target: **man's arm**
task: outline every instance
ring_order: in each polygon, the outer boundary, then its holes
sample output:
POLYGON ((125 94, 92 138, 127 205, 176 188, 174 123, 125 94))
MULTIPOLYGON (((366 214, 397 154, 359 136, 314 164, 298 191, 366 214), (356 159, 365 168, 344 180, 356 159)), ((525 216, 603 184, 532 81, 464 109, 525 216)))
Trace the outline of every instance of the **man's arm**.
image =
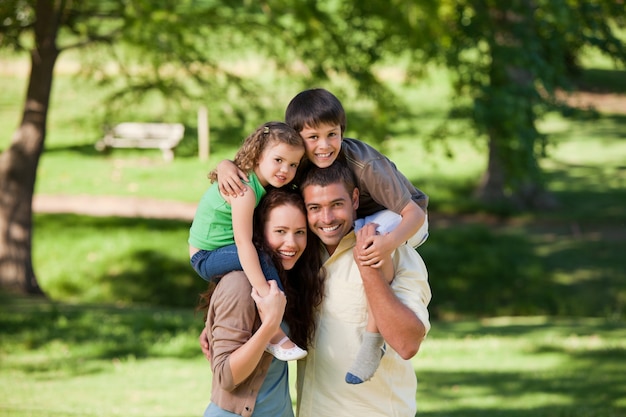
MULTIPOLYGON (((381 269, 363 265, 357 262, 363 283, 365 292, 370 308, 381 334, 387 343, 404 359, 410 359, 417 353, 426 334, 429 323, 424 323, 413 310, 398 298, 391 287, 384 278, 381 269)), ((375 225, 367 225, 357 233, 357 242, 354 249, 354 257, 358 259, 364 243, 375 231, 375 225)), ((427 298, 416 293, 416 304, 425 310, 426 306, 425 299, 430 300, 429 288, 427 298)), ((396 274, 394 282, 399 278, 396 274)))

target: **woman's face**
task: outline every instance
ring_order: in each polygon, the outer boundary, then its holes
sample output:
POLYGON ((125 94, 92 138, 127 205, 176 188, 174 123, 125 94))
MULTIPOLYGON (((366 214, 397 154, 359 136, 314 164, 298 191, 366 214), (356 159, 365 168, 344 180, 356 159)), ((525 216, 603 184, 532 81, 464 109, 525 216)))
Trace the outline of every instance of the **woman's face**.
POLYGON ((282 205, 274 208, 270 211, 264 229, 265 238, 270 247, 277 253, 284 269, 289 270, 293 268, 296 262, 302 254, 306 246, 307 240, 307 226, 305 214, 298 208, 292 205, 282 205))

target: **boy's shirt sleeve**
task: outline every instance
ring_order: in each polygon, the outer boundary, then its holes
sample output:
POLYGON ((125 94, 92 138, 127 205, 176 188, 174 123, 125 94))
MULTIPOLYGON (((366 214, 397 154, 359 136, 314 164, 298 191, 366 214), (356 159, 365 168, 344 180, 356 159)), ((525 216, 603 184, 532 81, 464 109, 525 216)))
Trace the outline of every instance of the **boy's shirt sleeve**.
POLYGON ((345 138, 342 147, 347 163, 354 173, 358 182, 361 197, 358 217, 364 217, 386 208, 399 214, 412 199, 425 211, 428 203, 428 197, 418 189, 400 172, 392 161, 373 147, 355 139, 345 138))

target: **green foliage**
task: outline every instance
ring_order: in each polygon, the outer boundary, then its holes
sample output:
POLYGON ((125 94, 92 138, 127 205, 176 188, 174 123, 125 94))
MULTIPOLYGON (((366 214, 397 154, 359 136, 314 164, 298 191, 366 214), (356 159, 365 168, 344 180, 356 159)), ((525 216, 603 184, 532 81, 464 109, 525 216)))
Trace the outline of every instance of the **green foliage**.
MULTIPOLYGON (((544 194, 545 182, 540 162, 546 155, 547 138, 537 127, 537 123, 550 111, 561 105, 555 98, 556 91, 571 90, 573 78, 581 73, 580 59, 583 50, 595 48, 610 56, 614 63, 626 63, 626 50, 623 35, 625 12, 623 5, 610 1, 595 2, 544 1, 534 2, 522 0, 505 3, 488 0, 441 2, 434 9, 426 2, 432 23, 429 27, 432 35, 424 38, 415 33, 412 24, 404 19, 398 20, 396 31, 402 32, 411 44, 409 53, 414 54, 408 67, 419 73, 424 69, 424 53, 428 61, 433 59, 443 64, 451 73, 456 94, 452 96, 454 104, 450 112, 451 117, 462 114, 470 117, 476 130, 489 144, 489 166, 478 194, 486 201, 502 199, 514 201, 518 207, 546 206, 549 201, 544 194), (425 47, 425 39, 438 39, 425 47)), ((444 124, 441 130, 443 136, 447 131, 444 124)))
MULTIPOLYGON (((98 46, 85 50, 81 58, 83 74, 107 86, 106 107, 98 111, 100 122, 112 124, 130 119, 144 121, 179 121, 192 126, 197 107, 210 103, 210 113, 231 126, 246 126, 243 131, 251 130, 250 120, 266 119, 282 89, 287 78, 292 91, 313 86, 335 86, 334 91, 347 102, 365 101, 370 109, 366 116, 358 118, 360 137, 378 145, 388 137, 394 126, 410 113, 411 103, 403 98, 403 91, 390 88, 380 69, 390 64, 401 69, 399 79, 413 87, 433 62, 443 64, 452 72, 456 89, 449 119, 463 115, 470 118, 482 139, 490 140, 491 157, 502 172, 490 173, 490 177, 502 176, 501 193, 517 198, 522 205, 532 205, 544 185, 540 162, 546 151, 546 138, 535 125, 553 107, 555 90, 570 87, 572 77, 579 73, 579 55, 585 48, 595 48, 621 63, 626 62, 626 49, 620 33, 626 15, 619 2, 609 0, 576 2, 515 0, 503 9, 501 3, 491 0, 389 2, 309 1, 272 0, 263 3, 187 0, 173 3, 138 0, 130 2, 94 1, 60 3, 63 8, 59 46, 62 51, 85 45, 98 46)), ((6 1, 0 9, 2 43, 24 49, 25 36, 35 20, 35 1, 6 1)), ((436 136, 445 138, 447 131, 442 123, 436 136)))

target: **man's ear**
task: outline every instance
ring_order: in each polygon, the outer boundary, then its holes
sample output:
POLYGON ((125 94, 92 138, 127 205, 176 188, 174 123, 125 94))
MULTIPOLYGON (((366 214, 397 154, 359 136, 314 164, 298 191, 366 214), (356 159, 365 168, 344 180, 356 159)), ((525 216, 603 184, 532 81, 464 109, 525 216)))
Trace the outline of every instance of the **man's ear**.
POLYGON ((358 188, 355 187, 353 191, 352 199, 353 209, 356 210, 358 209, 359 205, 359 192, 358 188))

